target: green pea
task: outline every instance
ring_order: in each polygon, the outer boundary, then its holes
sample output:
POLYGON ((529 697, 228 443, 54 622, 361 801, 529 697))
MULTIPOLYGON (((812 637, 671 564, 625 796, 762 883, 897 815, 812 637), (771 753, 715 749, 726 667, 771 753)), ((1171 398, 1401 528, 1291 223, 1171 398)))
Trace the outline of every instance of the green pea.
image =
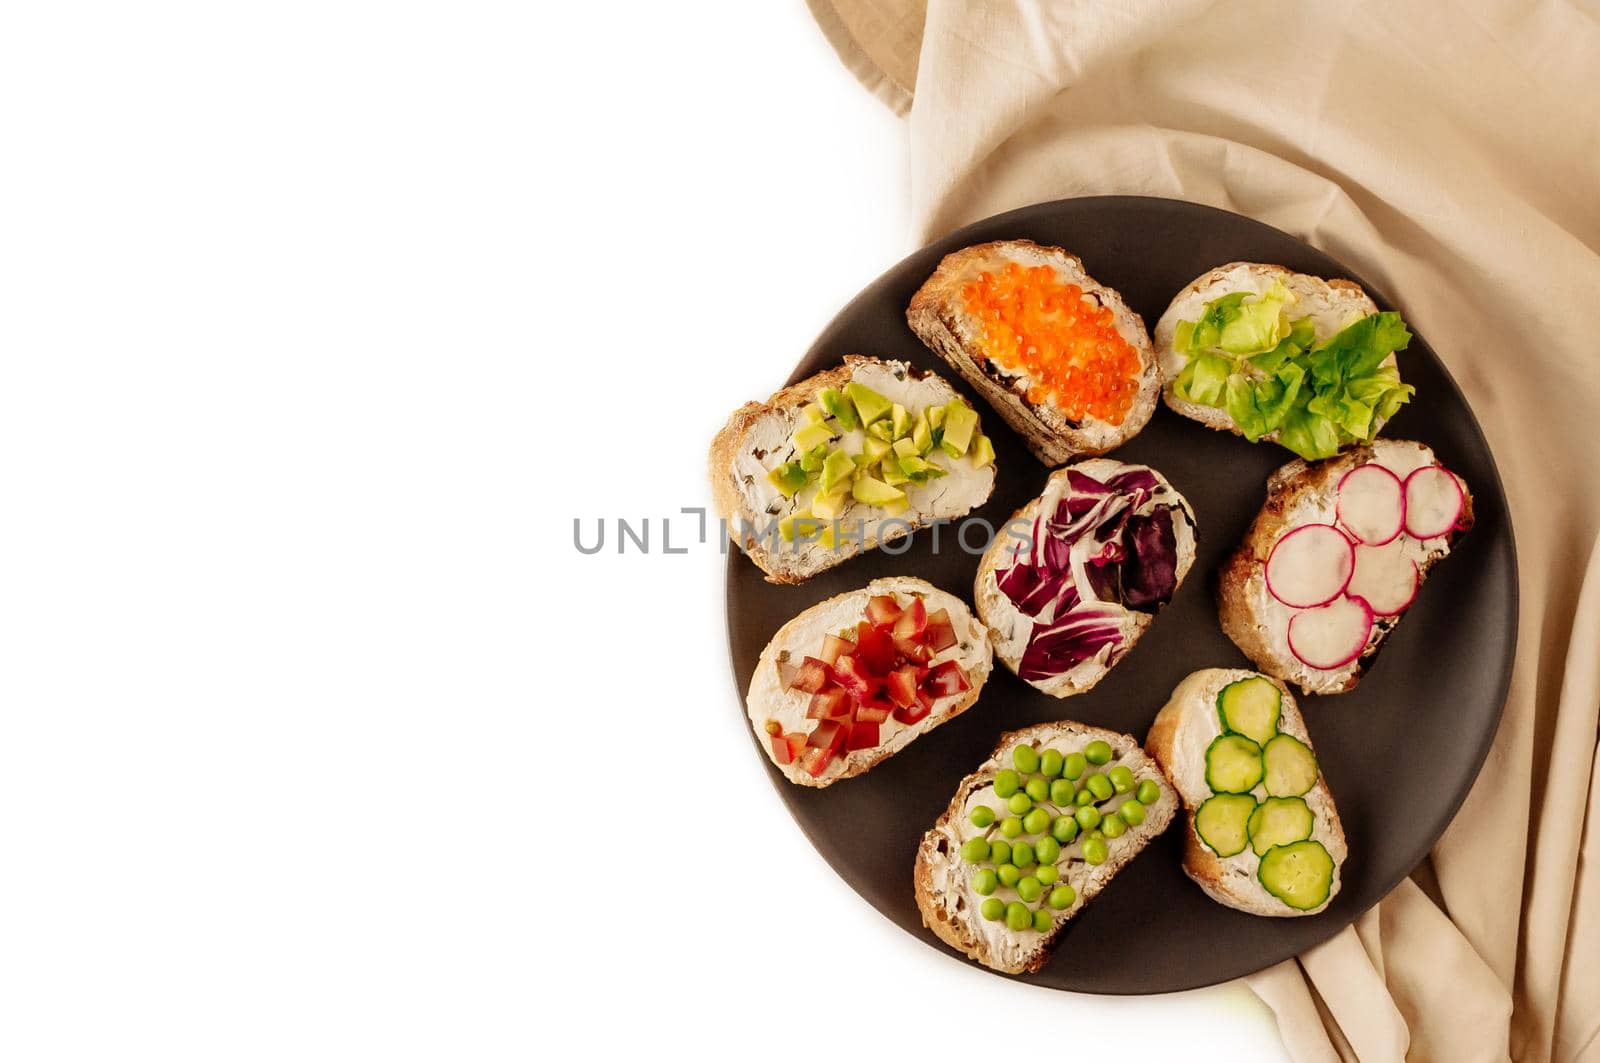
POLYGON ((1008 816, 1000 821, 999 830, 1006 838, 1011 839, 1019 837, 1023 830, 1020 818, 1013 816, 1008 816))
POLYGON ((1042 864, 1035 870, 1035 876, 1043 885, 1048 886, 1054 885, 1059 878, 1059 868, 1053 864, 1042 864))
POLYGON ((983 918, 990 921, 996 921, 1002 918, 1006 910, 1006 903, 998 898, 990 898, 983 902, 980 909, 983 918))
POLYGON ((996 871, 989 868, 984 868, 976 871, 972 878, 972 886, 975 892, 981 895, 986 896, 994 893, 999 883, 996 871))
POLYGON ((1112 839, 1120 837, 1127 829, 1127 824, 1118 814, 1112 813, 1103 817, 1100 829, 1105 836, 1112 839))
POLYGON ((990 845, 986 839, 979 837, 968 839, 961 847, 961 855, 963 860, 968 863, 980 863, 988 859, 990 855, 990 845))
POLYGON ((1041 776, 1035 776, 1028 781, 1025 787, 1025 792, 1032 801, 1043 801, 1048 798, 1050 790, 1050 783, 1041 776))
MULTIPOLYGON (((1071 885, 1063 884, 1051 890, 1048 901, 1050 907, 1057 910, 1063 910, 1068 908, 1075 902, 1076 894, 1071 885)), ((985 912, 986 918, 988 910, 987 905, 991 902, 986 902, 985 912)))
POLYGON ((1048 812, 1042 808, 1035 807, 1023 818, 1023 827, 1026 834, 1040 834, 1048 830, 1051 824, 1051 818, 1048 812))
POLYGON ((1025 869, 1031 867, 1035 861, 1035 854, 1032 846, 1027 842, 1018 842, 1012 848, 1012 864, 1017 867, 1025 869))
POLYGON ((999 867, 997 871, 997 877, 1000 883, 1008 887, 1014 887, 1020 880, 1022 873, 1019 868, 1011 864, 1006 864, 999 867))
POLYGON ((1075 814, 1075 818, 1080 828, 1086 831, 1098 827, 1101 821, 1101 814, 1091 805, 1078 808, 1075 814))
POLYGON ((1130 800, 1122 802, 1118 809, 1118 813, 1129 825, 1136 826, 1142 824, 1146 816, 1143 805, 1136 800, 1130 800))
POLYGON ((1113 751, 1107 742, 1098 739, 1089 743, 1084 750, 1084 755, 1088 762, 1097 766, 1106 764, 1111 760, 1113 751))
POLYGON ((1047 835, 1033 844, 1036 859, 1043 865, 1053 865, 1059 857, 1061 849, 1060 844, 1054 837, 1047 835))
POLYGON ((1070 780, 1077 780, 1087 769, 1087 760, 1083 752, 1074 752, 1066 755, 1063 760, 1063 776, 1070 780))
POLYGON ((981 829, 989 827, 995 820, 995 814, 992 808, 986 805, 978 805, 971 812, 969 818, 973 826, 981 829))
POLYGON ((1031 903, 1038 900, 1044 890, 1040 881, 1034 875, 1028 875, 1020 879, 1016 887, 1019 897, 1025 902, 1031 903))
POLYGON ((1051 836, 1053 840, 1063 844, 1071 842, 1078 835, 1079 827, 1073 816, 1064 815, 1056 818, 1052 826, 1051 836))
POLYGON ((1160 799, 1161 791, 1159 784, 1149 778, 1139 782, 1136 792, 1136 797, 1139 802, 1145 805, 1150 805, 1155 803, 1160 799))
POLYGON ((1034 910, 1032 917, 1034 929, 1041 933, 1047 933, 1053 928, 1053 920, 1048 911, 1042 907, 1034 910))
POLYGON ((1049 801, 1058 806, 1064 806, 1070 803, 1074 797, 1075 789, 1071 781, 1064 779, 1056 779, 1050 784, 1049 793, 1049 801))
POLYGON ((1009 843, 1002 839, 996 839, 991 842, 990 855, 990 862, 996 865, 1004 865, 1010 862, 1011 850, 1009 843))
POLYGON ((993 786, 996 794, 1003 799, 1008 798, 1019 790, 1021 784, 1021 780, 1017 773, 1010 769, 1004 769, 997 773, 993 786))
POLYGON ((1094 796, 1097 801, 1102 801, 1111 797, 1114 792, 1113 784, 1106 776, 1096 773, 1088 777, 1085 782, 1085 786, 1094 796))
POLYGON ((1090 837, 1084 840, 1082 847, 1082 854, 1085 861, 1091 865, 1098 865, 1104 862, 1108 856, 1108 848, 1106 842, 1101 838, 1090 837))
POLYGON ((1012 902, 1006 906, 1005 917, 1008 928, 1015 931, 1029 930, 1033 926, 1032 914, 1026 906, 1020 902, 1012 902))
POLYGON ((1013 748, 1012 758, 1013 764, 1017 771, 1023 775, 1027 775, 1037 771, 1039 764, 1039 756, 1037 752, 1031 745, 1021 744, 1013 748))
POLYGON ((1033 805, 1032 799, 1025 793, 1019 792, 1012 795, 1007 802, 1007 806, 1012 813, 1019 816, 1027 812, 1033 805))
POLYGON ((1061 774, 1063 763, 1063 755, 1055 749, 1047 749, 1041 754, 1039 770, 1047 779, 1054 779, 1061 774))
POLYGON ((1134 776, 1132 770, 1127 765, 1116 765, 1107 772, 1107 776, 1117 794, 1127 793, 1134 788, 1134 776))
POLYGON ((1075 796, 1074 803, 1078 807, 1092 805, 1095 800, 1093 793, 1087 787, 1080 789, 1075 796))

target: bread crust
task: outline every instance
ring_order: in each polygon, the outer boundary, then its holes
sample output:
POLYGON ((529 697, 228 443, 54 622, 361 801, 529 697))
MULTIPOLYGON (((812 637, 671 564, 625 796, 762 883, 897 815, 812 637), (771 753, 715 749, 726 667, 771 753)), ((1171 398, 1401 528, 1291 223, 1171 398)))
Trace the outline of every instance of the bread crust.
POLYGON ((1133 737, 1071 720, 1032 726, 1003 734, 988 759, 960 782, 950 804, 920 842, 912 875, 915 898, 924 923, 939 939, 970 958, 990 968, 1013 974, 1033 973, 1043 967, 1067 925, 1154 838, 1166 829, 1178 809, 1178 798, 1153 760, 1146 755, 1133 737), (1146 808, 1146 822, 1125 832, 1105 863, 1091 868, 1074 886, 1078 896, 1049 934, 1041 934, 1032 948, 1019 950, 1015 955, 998 955, 978 928, 981 917, 975 905, 969 904, 960 883, 959 834, 955 826, 970 793, 990 784, 1002 767, 1009 766, 1010 750, 1018 743, 1064 741, 1083 744, 1098 738, 1110 744, 1118 761, 1130 764, 1138 778, 1153 778, 1161 783, 1161 799, 1146 808))
MULTIPOLYGON (((798 584, 863 552, 862 548, 803 551, 797 549, 769 548, 769 541, 745 532, 745 527, 756 527, 762 518, 747 507, 738 487, 734 469, 747 437, 755 427, 773 414, 788 414, 803 408, 824 388, 842 389, 865 366, 899 367, 914 380, 934 379, 955 399, 959 395, 944 379, 902 363, 858 355, 845 355, 842 364, 778 390, 764 402, 748 402, 734 411, 713 439, 707 456, 713 503, 731 541, 761 569, 767 581, 778 584, 798 584)), ((874 549, 904 537, 939 518, 908 512, 864 549, 874 549)), ((975 434, 984 431, 980 414, 975 434)), ((992 491, 993 477, 984 498, 992 491)))
MULTIPOLYGON (((1153 336, 1161 380, 1162 400, 1172 411, 1217 430, 1242 435, 1225 409, 1207 406, 1177 397, 1173 387, 1186 359, 1173 346, 1178 321, 1196 319, 1204 303, 1225 293, 1242 289, 1262 292, 1278 280, 1303 300, 1330 316, 1364 316, 1379 311, 1370 296, 1355 282, 1341 278, 1328 279, 1297 273, 1281 265, 1249 262, 1232 262, 1207 271, 1179 292, 1158 321, 1153 336)), ((1319 325, 1316 336, 1320 341, 1333 333, 1333 328, 1319 325)), ((1276 443, 1277 430, 1261 438, 1276 443)), ((1393 353, 1383 364, 1398 364, 1393 353)), ((1383 421, 1378 421, 1373 430, 1381 429, 1383 421)))
MULTIPOLYGON (((1275 679, 1293 682, 1306 694, 1337 694, 1354 689, 1403 615, 1375 618, 1373 635, 1361 656, 1340 670, 1312 670, 1275 645, 1275 629, 1259 604, 1264 598, 1264 565, 1278 539, 1294 525, 1293 513, 1312 507, 1320 508, 1330 523, 1339 480, 1353 468, 1377 460, 1380 450, 1395 446, 1420 447, 1433 463, 1432 449, 1411 441, 1379 439, 1371 445, 1355 446, 1334 457, 1311 463, 1297 458, 1283 465, 1267 479, 1267 499, 1238 546, 1223 563, 1219 573, 1217 596, 1219 622, 1224 632, 1258 668, 1275 679)), ((1463 509, 1457 529, 1446 534, 1440 547, 1430 550, 1418 563, 1419 593, 1433 565, 1447 555, 1459 535, 1471 529, 1473 521, 1472 495, 1463 481, 1463 509)))
POLYGON ((975 387, 1045 465, 1058 466, 1076 456, 1098 455, 1121 445, 1141 431, 1152 415, 1160 388, 1160 373, 1155 351, 1141 317, 1128 307, 1121 294, 1091 278, 1079 257, 1062 249, 1024 240, 1006 240, 976 245, 945 255, 935 271, 911 299, 906 319, 917 336, 975 387), (1080 423, 1071 421, 1054 406, 1029 403, 1021 379, 1004 375, 986 359, 977 340, 982 329, 962 305, 961 289, 981 272, 995 270, 1013 261, 1051 265, 1112 312, 1118 333, 1137 351, 1141 365, 1139 389, 1122 423, 1115 426, 1091 417, 1080 423))
POLYGON ((747 715, 766 755, 792 783, 812 788, 825 788, 840 780, 861 775, 927 732, 961 715, 977 701, 992 670, 992 652, 985 628, 962 600, 916 577, 886 577, 871 581, 866 587, 836 595, 803 611, 780 628, 764 649, 754 671, 746 699, 747 715), (762 724, 771 714, 770 697, 764 691, 763 674, 776 671, 778 653, 785 650, 814 656, 820 648, 820 638, 811 639, 816 619, 848 601, 859 600, 858 617, 871 596, 890 593, 922 596, 934 608, 950 608, 952 622, 963 647, 967 644, 982 648, 977 665, 966 668, 970 689, 952 699, 940 699, 926 717, 898 733, 909 736, 870 748, 842 754, 836 762, 844 767, 835 773, 831 768, 818 778, 805 771, 797 757, 787 765, 778 764, 762 724))
MULTIPOLYGON (((1204 780, 1204 765, 1187 762, 1179 749, 1179 729, 1194 722, 1190 714, 1215 711, 1213 691, 1236 681, 1261 674, 1241 669, 1202 669, 1184 678, 1152 724, 1144 745, 1183 800, 1184 839, 1183 870, 1207 895, 1220 904, 1252 914, 1271 917, 1295 917, 1320 913, 1333 901, 1341 887, 1340 869, 1348 854, 1344 830, 1330 790, 1322 773, 1304 799, 1319 823, 1326 825, 1320 839, 1335 862, 1334 878, 1327 899, 1315 909, 1300 911, 1282 903, 1262 886, 1253 874, 1254 860, 1250 851, 1223 859, 1201 841, 1195 829, 1195 812, 1211 791, 1204 780)), ((1265 675, 1279 690, 1283 700, 1278 730, 1297 739, 1316 752, 1293 695, 1281 680, 1265 675)))

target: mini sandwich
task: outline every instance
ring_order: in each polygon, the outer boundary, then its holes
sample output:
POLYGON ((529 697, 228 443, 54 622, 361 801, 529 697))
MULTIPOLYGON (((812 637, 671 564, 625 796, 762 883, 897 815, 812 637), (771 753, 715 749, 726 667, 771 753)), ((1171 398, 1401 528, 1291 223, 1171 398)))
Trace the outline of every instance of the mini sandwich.
POLYGON ((1057 466, 1078 455, 1098 455, 1125 443, 1142 429, 1152 415, 1160 385, 1157 360, 1142 319, 1128 307, 1120 294, 1089 277, 1080 259, 1060 248, 1015 240, 978 245, 947 255, 910 302, 906 317, 913 331, 978 390, 1046 465, 1057 466))
POLYGON ((1418 442, 1381 439, 1319 462, 1291 461, 1268 478, 1266 503, 1221 571, 1218 590, 1219 618, 1224 631, 1262 672, 1299 686, 1304 693, 1331 694, 1351 690, 1414 599, 1430 568, 1449 553, 1456 537, 1473 525, 1472 499, 1463 480, 1438 463, 1431 449, 1418 442))
POLYGON ((1174 411, 1213 428, 1241 434, 1251 441, 1272 440, 1308 460, 1330 457, 1346 446, 1369 442, 1415 390, 1401 382, 1395 352, 1406 349, 1411 337, 1398 312, 1379 312, 1370 297, 1354 282, 1295 273, 1281 266, 1238 262, 1209 271, 1179 293, 1155 327, 1165 403, 1174 411))
POLYGON ((864 772, 922 735, 967 710, 977 699, 993 665, 986 630, 961 600, 917 578, 898 577, 875 580, 863 589, 834 597, 801 613, 775 633, 758 662, 746 699, 747 716, 771 759, 793 783, 819 788, 864 772))
POLYGON ((1042 968, 1066 925, 1172 820, 1179 800, 1157 767, 1130 736, 1074 722, 1045 723, 1003 735, 992 756, 961 782, 947 810, 921 840, 914 867, 915 897, 925 925, 951 947, 983 965, 1007 973, 1030 973, 1042 968))
POLYGON ((1267 677, 1239 669, 1206 669, 1191 674, 1179 684, 1151 727, 1145 746, 1180 794, 1187 811, 1183 869, 1217 903, 1256 915, 1289 917, 1315 914, 1325 909, 1340 889, 1340 869, 1348 853, 1341 823, 1294 698, 1283 685, 1267 677))
POLYGON ((1090 690, 1126 655, 1178 589, 1193 562, 1196 542, 1193 514, 1187 501, 1165 478, 1149 467, 1096 457, 1051 474, 1042 495, 1017 512, 980 561, 974 592, 979 615, 992 631, 996 655, 1023 680, 1052 696, 1067 697, 1090 690))
POLYGON ((799 583, 857 554, 908 535, 917 527, 962 516, 986 502, 995 484, 994 451, 975 410, 946 381, 901 362, 846 355, 842 365, 780 390, 764 403, 749 402, 734 413, 712 443, 709 462, 714 503, 732 539, 775 583, 799 583))

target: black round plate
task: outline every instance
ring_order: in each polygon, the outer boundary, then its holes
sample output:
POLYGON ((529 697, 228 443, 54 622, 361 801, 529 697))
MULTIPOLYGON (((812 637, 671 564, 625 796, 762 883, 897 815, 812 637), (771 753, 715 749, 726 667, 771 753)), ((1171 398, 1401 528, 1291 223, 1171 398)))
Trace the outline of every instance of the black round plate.
MULTIPOLYGON (((1389 437, 1421 440, 1466 480, 1474 496, 1476 524, 1435 571, 1356 691, 1343 695, 1300 699, 1350 844, 1341 893, 1324 913, 1305 918, 1258 918, 1212 903, 1180 870, 1182 830, 1177 823, 1132 861, 1064 933, 1049 963, 1028 981, 1066 990, 1113 994, 1169 992, 1216 983, 1267 967, 1327 939, 1381 899, 1419 864, 1460 806, 1486 756, 1507 692, 1515 640, 1517 585, 1512 534, 1501 484, 1485 439, 1461 393, 1420 335, 1401 356, 1402 372, 1418 393, 1384 430, 1389 437)), ((998 662, 977 705, 861 776, 819 791, 792 785, 767 761, 773 782, 808 838, 851 886, 889 918, 933 946, 955 955, 923 927, 913 898, 912 867, 918 839, 945 809, 959 780, 988 756, 1000 732, 1045 721, 1073 719, 1130 733, 1140 740, 1173 687, 1195 668, 1250 665, 1219 628, 1214 601, 1217 569, 1263 503, 1266 477, 1292 455, 1276 446, 1212 431, 1161 406, 1146 429, 1114 456, 1158 468, 1190 500, 1197 517, 1200 551, 1188 579, 1135 648, 1092 692, 1054 700, 1021 682, 998 662)), ((904 359, 943 375, 974 401, 997 448, 998 478, 993 497, 978 513, 996 527, 1041 490, 1049 473, 959 377, 909 331, 903 311, 944 254, 970 244, 1023 237, 1080 254, 1091 276, 1120 291, 1151 327, 1180 288, 1211 267, 1238 260, 1279 263, 1299 272, 1358 280, 1386 310, 1392 305, 1345 266, 1287 234, 1241 216, 1184 202, 1140 197, 1099 197, 1039 204, 978 222, 906 258, 863 292, 826 328, 789 380, 806 378, 851 352, 904 359)), ((731 553, 727 581, 727 611, 734 676, 742 695, 764 646, 780 625, 815 602, 889 575, 918 575, 970 602, 978 559, 924 529, 904 553, 868 552, 799 586, 775 587, 741 554, 731 553)))

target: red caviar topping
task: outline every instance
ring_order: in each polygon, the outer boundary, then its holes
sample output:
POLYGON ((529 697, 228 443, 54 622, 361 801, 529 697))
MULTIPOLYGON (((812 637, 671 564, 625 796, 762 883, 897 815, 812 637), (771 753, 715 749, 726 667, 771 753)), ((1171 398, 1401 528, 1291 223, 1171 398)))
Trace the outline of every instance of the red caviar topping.
POLYGON ((1121 425, 1137 393, 1141 366, 1138 352, 1117 332, 1112 311, 1085 296, 1081 287, 1062 281, 1048 264, 1026 268, 1012 261, 999 272, 986 272, 964 286, 962 296, 966 310, 982 323, 984 351, 1002 370, 1029 378, 1028 401, 1037 405, 1049 401, 1071 420, 1080 421, 1089 416, 1112 425, 1121 425))

